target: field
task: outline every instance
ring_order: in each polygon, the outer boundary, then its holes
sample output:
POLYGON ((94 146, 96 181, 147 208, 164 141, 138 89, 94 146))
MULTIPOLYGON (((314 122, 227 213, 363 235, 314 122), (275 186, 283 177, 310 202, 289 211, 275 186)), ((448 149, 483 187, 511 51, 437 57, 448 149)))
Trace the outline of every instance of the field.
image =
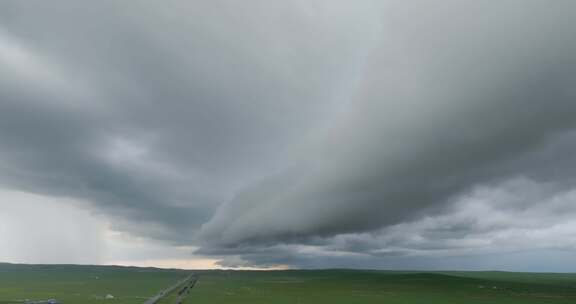
MULTIPOLYGON (((289 270, 285 271, 195 271, 199 279, 184 303, 204 304, 211 303, 300 303, 399 303, 467 303, 576 303, 576 274, 542 274, 495 272, 409 272, 342 270, 289 270)), ((90 304, 107 302, 120 304, 143 303, 149 298, 191 274, 185 271, 133 268, 86 266, 35 266, 0 264, 0 303, 21 303, 25 299, 42 299, 55 298, 64 303, 90 304), (115 299, 104 299, 107 294, 113 295, 115 299)), ((172 303, 176 298, 174 294, 170 294, 158 304, 172 303)))
POLYGON ((523 274, 492 272, 460 272, 440 273, 365 271, 331 270, 318 271, 247 272, 213 272, 202 275, 190 298, 190 303, 367 303, 468 303, 576 303, 576 275, 556 274, 523 274))
POLYGON ((22 303, 24 299, 39 300, 56 299, 64 303, 88 304, 110 302, 121 304, 140 304, 163 289, 173 284, 188 274, 182 271, 167 271, 155 269, 99 266, 60 266, 20 265, 0 264, 0 304, 13 303, 22 303), (105 300, 106 295, 112 295, 115 299, 105 300))

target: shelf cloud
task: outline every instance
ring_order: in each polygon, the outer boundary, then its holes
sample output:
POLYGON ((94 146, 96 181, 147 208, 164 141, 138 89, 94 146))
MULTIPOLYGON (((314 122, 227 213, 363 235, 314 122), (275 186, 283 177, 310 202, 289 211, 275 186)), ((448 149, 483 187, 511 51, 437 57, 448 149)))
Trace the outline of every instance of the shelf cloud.
POLYGON ((86 202, 93 213, 108 219, 113 230, 175 246, 193 248, 195 255, 218 260, 221 266, 368 267, 454 267, 441 258, 454 257, 483 262, 496 254, 521 254, 529 266, 536 252, 575 252, 576 224, 574 158, 576 147, 576 42, 573 26, 576 4, 571 1, 441 1, 298 1, 144 1, 136 2, 100 1, 89 3, 62 0, 47 2, 3 1, 0 5, 0 187, 60 199, 86 202))

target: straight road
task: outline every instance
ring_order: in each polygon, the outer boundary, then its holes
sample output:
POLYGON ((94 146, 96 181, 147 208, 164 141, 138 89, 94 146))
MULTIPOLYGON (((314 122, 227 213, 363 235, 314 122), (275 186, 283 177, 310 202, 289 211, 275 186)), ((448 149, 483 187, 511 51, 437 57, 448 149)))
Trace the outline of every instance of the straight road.
POLYGON ((194 287, 198 280, 198 276, 194 276, 185 287, 181 289, 178 293, 178 295, 175 304, 181 304, 184 299, 188 296, 192 288, 194 287))
POLYGON ((175 284, 162 291, 158 294, 150 298, 143 303, 146 304, 155 304, 159 301, 164 297, 169 294, 174 290, 181 286, 187 282, 191 281, 194 277, 195 278, 193 274, 190 275, 184 279, 179 281, 175 284))

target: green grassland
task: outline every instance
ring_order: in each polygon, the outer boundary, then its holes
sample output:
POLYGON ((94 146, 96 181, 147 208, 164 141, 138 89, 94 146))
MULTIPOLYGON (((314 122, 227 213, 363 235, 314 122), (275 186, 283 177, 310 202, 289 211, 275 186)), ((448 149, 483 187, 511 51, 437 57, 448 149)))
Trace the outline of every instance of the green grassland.
POLYGON ((118 267, 102 266, 72 266, 50 265, 22 265, 0 264, 0 304, 11 303, 21 303, 26 299, 36 300, 57 299, 63 303, 91 304, 96 303, 110 302, 120 304, 140 304, 150 297, 186 276, 188 272, 178 271, 171 271, 147 268, 118 267), (105 300, 104 297, 109 294, 114 296, 114 300, 105 300))
POLYGON ((206 273, 201 276, 187 303, 330 303, 334 304, 341 303, 464 303, 468 304, 481 303, 576 303, 576 275, 558 274, 535 274, 488 272, 436 272, 430 273, 412 272, 361 271, 343 270, 324 270, 318 271, 243 272, 227 271, 206 273))
MULTIPOLYGON (((343 270, 289 270, 285 271, 196 271, 199 280, 184 303, 193 304, 224 303, 300 303, 394 303, 464 303, 468 304, 483 303, 576 303, 576 274, 542 274, 498 272, 410 272, 343 270)), ((184 271, 135 268, 87 266, 35 266, 0 264, 0 303, 20 303, 24 299, 42 299, 55 298, 64 303, 90 304, 95 303, 140 303, 190 274, 184 271), (102 297, 108 294, 114 295, 115 299, 107 300, 102 297)), ((176 294, 170 294, 159 303, 163 304, 173 303, 176 294)))

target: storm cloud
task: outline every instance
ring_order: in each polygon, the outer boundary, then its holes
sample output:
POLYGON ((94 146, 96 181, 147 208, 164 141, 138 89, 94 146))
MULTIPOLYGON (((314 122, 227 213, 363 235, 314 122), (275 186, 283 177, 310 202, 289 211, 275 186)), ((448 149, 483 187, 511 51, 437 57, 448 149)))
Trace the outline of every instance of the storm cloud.
POLYGON ((576 250, 573 165, 576 148, 576 41, 573 24, 576 8, 572 1, 444 1, 435 4, 428 1, 190 1, 90 2, 61 0, 53 2, 0 2, 0 186, 6 189, 85 202, 91 211, 108 219, 115 230, 177 246, 192 246, 196 254, 220 259, 223 266, 376 267, 442 267, 441 257, 492 255, 576 250))

